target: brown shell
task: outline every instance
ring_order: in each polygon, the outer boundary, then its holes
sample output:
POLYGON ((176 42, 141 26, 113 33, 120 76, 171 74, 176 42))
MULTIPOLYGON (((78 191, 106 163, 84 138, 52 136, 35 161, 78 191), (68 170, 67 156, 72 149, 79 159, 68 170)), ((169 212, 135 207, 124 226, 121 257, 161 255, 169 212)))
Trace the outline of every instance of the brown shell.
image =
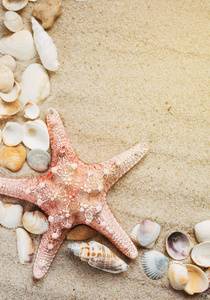
POLYGON ((0 165, 11 170, 11 171, 15 172, 19 170, 20 170, 24 163, 26 158, 26 151, 25 147, 21 144, 18 145, 13 147, 3 146, 0 150, 0 165))
POLYGON ((94 229, 86 225, 79 225, 75 227, 68 233, 67 238, 69 240, 77 240, 79 241, 88 239, 94 237, 97 233, 98 232, 94 229))
POLYGON ((21 106, 19 102, 18 101, 8 102, 1 101, 0 106, 0 119, 4 119, 8 118, 13 115, 14 115, 19 112, 21 106))

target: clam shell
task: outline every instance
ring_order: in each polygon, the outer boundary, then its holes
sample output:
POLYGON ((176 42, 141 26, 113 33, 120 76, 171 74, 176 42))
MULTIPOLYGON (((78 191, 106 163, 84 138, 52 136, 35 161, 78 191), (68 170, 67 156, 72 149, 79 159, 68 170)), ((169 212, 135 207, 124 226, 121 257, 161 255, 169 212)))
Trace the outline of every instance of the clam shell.
POLYGON ((18 99, 23 105, 27 102, 32 102, 37 104, 47 98, 50 93, 50 86, 49 77, 46 70, 45 71, 44 67, 40 64, 35 63, 28 66, 26 70, 24 72, 22 76, 21 83, 21 91, 20 95, 18 99))
POLYGON ((75 240, 79 241, 88 239, 94 237, 97 233, 98 232, 94 229, 86 225, 79 225, 75 227, 68 233, 67 238, 69 240, 75 240))
POLYGON ((34 123, 40 126, 46 130, 48 133, 48 130, 47 126, 45 122, 39 119, 36 120, 32 122, 34 122, 34 123))
POLYGON ((210 241, 209 241, 198 244, 194 247, 191 253, 191 257, 194 262, 198 265, 202 267, 210 267, 210 241))
POLYGON ((18 254, 20 263, 24 264, 28 264, 32 263, 33 258, 34 254, 34 248, 33 243, 28 233, 22 228, 17 228, 16 230, 17 244, 18 254))
POLYGON ((131 239, 138 245, 143 246, 141 247, 151 248, 154 246, 155 242, 159 235, 160 231, 160 226, 158 223, 148 220, 144 220, 139 224, 135 226, 131 234, 131 239))
POLYGON ((17 145, 19 146, 11 147, 3 146, 0 150, 0 165, 11 170, 11 171, 15 172, 19 170, 20 170, 24 163, 26 158, 26 151, 25 147, 21 144, 17 145))
POLYGON ((6 66, 1 66, 0 69, 0 92, 5 93, 7 93, 11 91, 13 87, 14 83, 14 75, 10 68, 9 68, 6 66))
POLYGON ((7 93, 4 93, 0 92, 0 96, 2 99, 3 100, 6 102, 12 102, 16 100, 17 99, 21 89, 20 84, 19 86, 18 82, 15 81, 13 87, 11 91, 7 93))
POLYGON ((184 289, 188 294, 192 295, 196 293, 201 293, 205 291, 208 287, 208 279, 205 273, 198 267, 194 265, 190 264, 185 264, 186 268, 187 268, 189 280, 186 287, 184 289))
POLYGON ((4 19, 4 24, 10 31, 15 32, 16 32, 22 29, 23 27, 23 21, 20 15, 19 15, 15 12, 11 11, 7 11, 5 14, 4 19))
POLYGON ((35 170, 40 172, 44 172, 45 171, 49 168, 51 159, 50 155, 45 151, 41 149, 32 149, 27 155, 27 161, 30 167, 35 170))
POLYGON ((50 71, 54 71, 58 70, 59 62, 58 64, 57 55, 57 50, 51 38, 48 34, 36 20, 32 17, 31 19, 32 23, 32 27, 34 34, 34 39, 38 53, 39 53, 40 59, 43 65, 46 69, 50 71))
POLYGON ((5 119, 13 115, 14 115, 19 112, 20 108, 20 103, 17 101, 16 101, 9 103, 2 101, 0 103, 0 119, 5 119))
POLYGON ((46 129, 32 121, 27 121, 23 126, 23 133, 24 131, 23 138, 23 143, 30 149, 37 149, 48 150, 49 146, 49 135, 46 129))
POLYGON ((47 219, 44 214, 43 214, 39 211, 35 211, 31 212, 25 212, 22 219, 23 225, 25 229, 34 234, 41 234, 47 231, 49 227, 49 224, 47 219))
POLYGON ((39 108, 36 104, 31 102, 27 102, 24 106, 23 111, 24 109, 24 117, 27 118, 34 120, 35 119, 38 117, 40 112, 39 108))
POLYGON ((185 266, 185 265, 178 261, 172 261, 169 266, 168 274, 169 278, 169 281, 172 287, 176 290, 183 290, 186 286, 189 280, 187 269, 185 266))
POLYGON ((14 72, 16 67, 16 63, 15 59, 11 56, 9 55, 5 55, 1 57, 0 60, 0 67, 5 66, 6 66, 11 69, 12 72, 14 72))
POLYGON ((142 266, 145 273, 148 277, 154 280, 162 278, 164 274, 166 271, 169 260, 169 259, 160 252, 155 250, 151 250, 149 251, 144 253, 142 257, 142 266))
POLYGON ((36 55, 36 51, 34 42, 31 34, 30 31, 26 30, 21 30, 11 35, 4 37, 0 40, 0 53, 4 54, 8 54, 14 57, 19 60, 29 60, 35 56, 36 55))
POLYGON ((7 122, 5 128, 3 129, 2 136, 3 141, 5 145, 10 146, 15 146, 19 144, 23 139, 24 131, 23 133, 23 128, 19 123, 13 122, 7 122))
POLYGON ((21 205, 15 204, 3 204, 1 200, 0 202, 0 224, 7 228, 15 228, 20 225, 21 225, 21 221, 23 209, 21 205))
POLYGON ((97 242, 93 241, 92 241, 88 243, 81 242, 83 243, 70 243, 67 247, 77 256, 83 261, 87 261, 89 265, 100 270, 112 273, 118 273, 123 272, 127 270, 129 266, 122 260, 118 257, 105 246, 97 242))
POLYGON ((204 221, 203 221, 195 225, 195 235, 197 240, 201 243, 201 242, 210 241, 210 220, 206 220, 204 221))
POLYGON ((2 3, 3 5, 7 10, 16 11, 20 10, 26 6, 28 2, 28 0, 3 0, 2 3))
POLYGON ((181 232, 177 231, 175 231, 167 237, 166 244, 166 248, 168 253, 173 259, 180 260, 187 258, 191 250, 192 246, 191 242, 188 236, 185 234, 181 232))

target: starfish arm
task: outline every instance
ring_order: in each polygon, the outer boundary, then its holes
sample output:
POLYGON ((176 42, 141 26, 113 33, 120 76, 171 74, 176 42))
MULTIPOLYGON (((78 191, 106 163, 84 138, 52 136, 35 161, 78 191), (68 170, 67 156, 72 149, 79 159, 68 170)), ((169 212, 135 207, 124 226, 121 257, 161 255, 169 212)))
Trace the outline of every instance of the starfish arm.
POLYGON ((108 239, 122 252, 128 257, 133 259, 137 257, 138 253, 136 248, 131 240, 124 230, 121 227, 111 212, 106 204, 105 204, 98 218, 95 218, 89 223, 86 225, 90 226, 95 229, 103 235, 108 239))

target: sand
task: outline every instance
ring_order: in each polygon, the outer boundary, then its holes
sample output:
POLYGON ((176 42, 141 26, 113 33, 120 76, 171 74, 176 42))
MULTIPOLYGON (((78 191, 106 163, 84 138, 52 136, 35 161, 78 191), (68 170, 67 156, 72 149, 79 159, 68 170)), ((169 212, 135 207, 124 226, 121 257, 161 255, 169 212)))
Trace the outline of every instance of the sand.
MULTIPOLYGON (((43 121, 47 107, 54 107, 60 114, 67 132, 80 159, 90 164, 106 160, 128 149, 140 141, 146 142, 149 147, 148 155, 112 187, 107 196, 107 201, 114 215, 125 230, 129 234, 135 225, 145 218, 158 222, 161 226, 161 233, 154 248, 166 254, 165 245, 166 236, 172 231, 181 230, 188 234, 195 245, 194 224, 209 218, 210 202, 208 197, 209 123, 208 81, 209 71, 208 15, 209 1, 178 1, 174 0, 150 1, 129 0, 76 1, 64 0, 62 14, 48 32, 56 44, 60 65, 58 72, 50 72, 51 94, 40 106, 43 121)), ((39 281, 34 280, 32 274, 32 265, 21 265, 18 260, 16 245, 15 230, 0 226, 0 299, 51 299, 148 299, 169 300, 193 298, 184 292, 175 291, 170 287, 167 274, 160 280, 154 281, 146 277, 141 266, 141 256, 146 250, 138 247, 139 257, 133 261, 127 258, 106 239, 100 235, 96 236, 96 240, 106 245, 116 254, 127 262, 130 267, 127 272, 116 275, 103 272, 92 268, 72 255, 67 251, 68 240, 65 240, 57 254, 47 275, 39 281)), ((19 172, 13 173, 1 167, 0 172, 2 177, 18 178, 40 176, 25 164, 19 172)), ((24 27, 31 29, 30 20, 34 3, 30 2, 20 13, 24 20, 24 27)), ((18 81, 28 65, 39 60, 38 56, 30 61, 18 62, 15 74, 18 81)), ((33 205, 14 198, 0 196, 1 201, 23 204, 24 210, 35 209, 33 205)), ((0 38, 9 33, 3 24, 4 9, 0 3, 0 38)), ((10 120, 24 124, 25 120, 21 112, 10 120)), ((32 236, 37 251, 41 236, 32 236)), ((193 299, 208 299, 206 294, 194 296, 193 299)), ((7 121, 1 121, 1 130, 7 121)))

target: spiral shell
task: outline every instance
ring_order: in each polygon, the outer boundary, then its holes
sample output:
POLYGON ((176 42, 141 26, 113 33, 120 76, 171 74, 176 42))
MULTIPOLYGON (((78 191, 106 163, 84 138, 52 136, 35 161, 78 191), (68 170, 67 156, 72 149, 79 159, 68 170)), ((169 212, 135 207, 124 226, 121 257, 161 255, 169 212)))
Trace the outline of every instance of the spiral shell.
POLYGON ((7 67, 7 66, 4 66, 0 67, 0 92, 5 93, 7 93, 11 91, 13 87, 14 83, 14 75, 10 68, 7 67))
POLYGON ((1 57, 0 60, 0 67, 5 66, 6 66, 11 69, 12 72, 14 72, 16 67, 16 63, 15 59, 11 56, 9 55, 5 55, 1 57))
POLYGON ((21 221, 23 209, 21 205, 17 204, 3 204, 1 200, 0 202, 0 224, 7 228, 16 228, 16 227, 21 225, 21 221))
POLYGON ((28 1, 29 0, 3 0, 2 2, 4 7, 8 10, 15 11, 21 10, 23 8, 27 5, 28 1))
POLYGON ((194 262, 198 265, 202 267, 210 267, 210 241, 208 241, 199 244, 194 247, 191 253, 191 257, 194 262))
POLYGON ((17 145, 19 146, 11 147, 3 146, 0 150, 0 165, 11 170, 11 171, 16 172, 21 169, 25 161, 26 157, 26 151, 25 147, 21 144, 17 145))
POLYGON ((208 284, 208 279, 205 273, 198 267, 194 265, 190 264, 185 264, 186 268, 187 268, 189 280, 185 288, 184 289, 188 294, 192 295, 196 293, 201 293, 205 291, 208 287, 209 283, 208 284))
POLYGON ((31 212, 25 212, 22 219, 23 225, 27 231, 28 230, 30 233, 37 234, 41 234, 48 230, 49 226, 49 224, 47 218, 39 211, 35 211, 31 212))
POLYGON ((4 24, 10 31, 15 32, 16 32, 22 29, 23 27, 23 21, 21 17, 21 16, 16 13, 12 11, 7 11, 5 14, 4 20, 4 24))
POLYGON ((22 228, 17 228, 16 230, 17 244, 19 260, 21 264, 28 264, 32 263, 33 258, 34 254, 34 248, 33 243, 28 233, 22 228))
POLYGON ((187 269, 185 266, 185 265, 178 261, 172 261, 169 266, 168 274, 170 283, 172 287, 176 290, 183 290, 186 286, 189 280, 187 269))
POLYGON ((181 232, 177 231, 175 231, 167 237, 166 244, 166 249, 168 253, 173 259, 180 260, 187 258, 191 250, 192 246, 191 242, 188 236, 185 234, 181 232))
POLYGON ((203 221, 195 225, 195 235, 197 240, 201 243, 206 241, 210 241, 210 220, 206 220, 204 221, 203 221))

